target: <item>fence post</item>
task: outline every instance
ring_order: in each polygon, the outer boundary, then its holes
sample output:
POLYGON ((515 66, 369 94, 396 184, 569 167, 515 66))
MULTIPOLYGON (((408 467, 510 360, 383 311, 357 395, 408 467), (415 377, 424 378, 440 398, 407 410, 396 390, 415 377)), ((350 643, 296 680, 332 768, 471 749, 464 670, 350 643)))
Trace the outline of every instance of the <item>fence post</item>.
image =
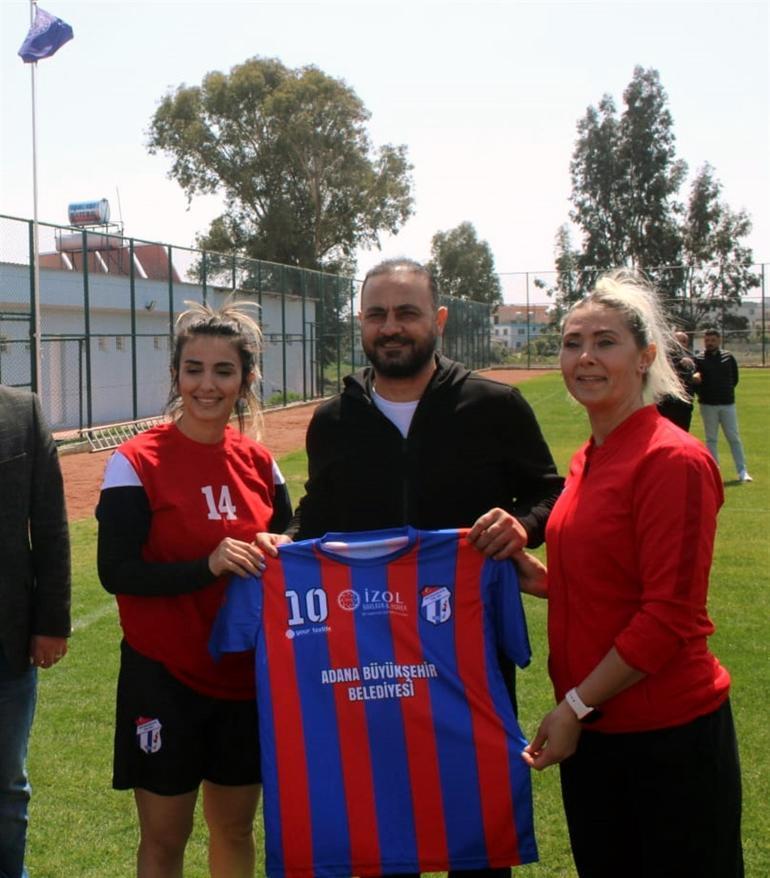
POLYGON ((38 355, 38 333, 37 318, 38 310, 36 304, 36 300, 38 293, 36 282, 35 267, 34 262, 35 254, 33 221, 28 221, 29 239, 30 288, 30 319, 31 333, 30 356, 30 382, 32 390, 36 393, 40 392, 37 364, 39 360, 38 355))
POLYGON ((85 358, 86 366, 86 408, 87 412, 86 425, 90 429, 93 425, 92 382, 91 356, 90 300, 87 240, 87 233, 84 229, 81 234, 82 238, 83 289, 84 303, 84 326, 86 341, 86 354, 85 358))
POLYGON ((306 286, 307 282, 306 277, 306 272, 302 271, 300 278, 301 282, 301 316, 302 338, 302 374, 303 400, 307 401, 307 343, 305 327, 306 327, 306 286))
POLYGON ((286 266, 281 267, 281 330, 282 352, 282 384, 283 404, 286 405, 288 401, 287 392, 287 349, 286 326, 286 266))
POLYGON ((528 271, 525 276, 526 302, 526 316, 527 360, 527 368, 531 369, 531 357, 530 334, 530 276, 528 271))
POLYGON ((317 275, 318 291, 316 314, 316 360, 318 372, 317 382, 320 389, 320 395, 324 396, 326 391, 325 360, 325 331, 326 311, 324 298, 323 273, 321 270, 317 275))
POLYGON ((761 302, 761 321, 762 367, 766 366, 766 339, 767 331, 765 306, 766 296, 766 273, 767 263, 762 263, 762 272, 761 289, 762 293, 761 302))
POLYGON ((341 314, 339 281, 339 277, 335 276, 333 280, 334 300, 335 328, 336 350, 337 391, 340 392, 342 385, 342 366, 341 362, 342 350, 341 322, 340 318, 341 314))
MULTIPOLYGON (((264 322, 263 302, 262 279, 262 263, 259 259, 257 262, 257 298, 259 318, 259 325, 261 329, 264 322)), ((264 403, 264 345, 261 344, 259 350, 259 362, 260 384, 259 397, 264 403)))
POLYGON ((131 346, 131 369, 132 391, 132 411, 134 420, 138 419, 138 399, 137 376, 136 311, 135 268, 134 261, 134 238, 129 238, 129 270, 130 304, 131 346))
POLYGON ((174 303, 173 278, 172 245, 167 245, 167 262, 168 284, 169 334, 169 350, 173 349, 174 335, 174 303))
POLYGON ((311 397, 314 398, 317 394, 317 347, 315 334, 316 328, 316 321, 306 324, 310 334, 310 363, 311 367, 310 371, 311 383, 311 397))
POLYGON ((83 370, 84 348, 86 345, 86 340, 82 337, 77 340, 78 344, 78 419, 79 429, 82 431, 84 425, 83 422, 83 370))
POLYGON ((349 319, 350 321, 350 349, 351 371, 355 373, 355 325, 354 300, 355 296, 354 285, 354 280, 351 276, 349 279, 349 289, 350 293, 349 297, 350 307, 349 319))

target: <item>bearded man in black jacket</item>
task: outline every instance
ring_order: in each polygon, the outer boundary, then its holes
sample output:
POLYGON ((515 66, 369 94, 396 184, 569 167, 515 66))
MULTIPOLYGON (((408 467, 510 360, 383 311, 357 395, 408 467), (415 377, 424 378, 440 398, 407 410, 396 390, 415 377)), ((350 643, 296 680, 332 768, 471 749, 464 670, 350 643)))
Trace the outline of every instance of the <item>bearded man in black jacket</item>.
POLYGON ((476 375, 458 363, 434 353, 447 318, 447 309, 439 306, 435 282, 425 267, 405 259, 383 262, 368 273, 361 291, 361 340, 371 366, 346 378, 343 392, 317 408, 307 435, 309 478, 289 532, 294 539, 318 537, 329 531, 369 530, 410 525, 420 529, 472 527, 470 539, 488 556, 505 559, 524 546, 535 547, 543 541, 545 522, 563 484, 531 408, 517 389, 476 375))
MULTIPOLYGON (((361 291, 361 342, 371 365, 345 378, 343 391, 317 408, 307 432, 308 474, 305 490, 287 534, 296 540, 320 537, 327 533, 385 529, 408 525, 418 529, 471 528, 468 539, 486 556, 505 560, 524 547, 535 547, 543 543, 546 520, 563 484, 531 408, 517 389, 476 375, 461 365, 435 353, 449 313, 439 303, 436 282, 425 266, 407 259, 381 262, 367 273, 361 291)), ((285 537, 260 534, 257 543, 270 555, 285 537)), ((513 663, 499 656, 511 697, 515 704, 513 663)), ((500 878, 510 873, 505 869, 476 870, 473 878, 500 878)))

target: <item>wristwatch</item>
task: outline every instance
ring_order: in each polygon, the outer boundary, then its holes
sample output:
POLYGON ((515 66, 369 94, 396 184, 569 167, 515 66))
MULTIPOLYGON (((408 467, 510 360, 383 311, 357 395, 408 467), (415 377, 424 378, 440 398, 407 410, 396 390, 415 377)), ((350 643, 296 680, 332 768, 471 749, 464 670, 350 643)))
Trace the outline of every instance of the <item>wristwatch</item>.
POLYGON ((587 724, 592 723, 598 720, 602 717, 602 713, 597 708, 588 706, 583 702, 578 693, 576 688, 572 688, 565 694, 565 701, 573 711, 580 722, 587 724))

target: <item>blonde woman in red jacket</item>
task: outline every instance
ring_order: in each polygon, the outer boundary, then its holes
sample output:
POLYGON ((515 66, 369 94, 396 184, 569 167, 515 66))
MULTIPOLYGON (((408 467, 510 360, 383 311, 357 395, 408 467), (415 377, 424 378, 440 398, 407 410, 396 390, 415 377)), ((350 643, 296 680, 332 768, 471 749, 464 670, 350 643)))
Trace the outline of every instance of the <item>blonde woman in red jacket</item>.
POLYGON ((728 697, 730 676, 708 649, 707 638, 715 631, 706 609, 717 513, 724 499, 720 473, 703 444, 658 414, 654 402, 665 395, 684 395, 665 355, 669 340, 654 292, 632 273, 617 272, 601 278, 593 291, 567 314, 562 327, 561 369, 568 391, 588 412, 592 437, 573 457, 565 487, 551 514, 546 531, 548 568, 522 552, 517 560, 526 589, 548 597, 549 668, 558 704, 543 720, 523 756, 537 770, 561 762, 562 793, 574 858, 580 878, 732 878, 743 875, 740 829, 741 790, 736 741, 728 697))

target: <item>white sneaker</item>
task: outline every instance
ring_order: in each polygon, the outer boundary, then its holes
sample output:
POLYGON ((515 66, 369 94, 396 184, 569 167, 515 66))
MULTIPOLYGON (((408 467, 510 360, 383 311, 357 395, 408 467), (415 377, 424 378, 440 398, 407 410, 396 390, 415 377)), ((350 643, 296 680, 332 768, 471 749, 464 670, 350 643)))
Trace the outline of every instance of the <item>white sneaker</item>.
POLYGON ((752 477, 748 474, 749 473, 745 471, 739 475, 739 481, 742 483, 746 483, 753 482, 752 477))

